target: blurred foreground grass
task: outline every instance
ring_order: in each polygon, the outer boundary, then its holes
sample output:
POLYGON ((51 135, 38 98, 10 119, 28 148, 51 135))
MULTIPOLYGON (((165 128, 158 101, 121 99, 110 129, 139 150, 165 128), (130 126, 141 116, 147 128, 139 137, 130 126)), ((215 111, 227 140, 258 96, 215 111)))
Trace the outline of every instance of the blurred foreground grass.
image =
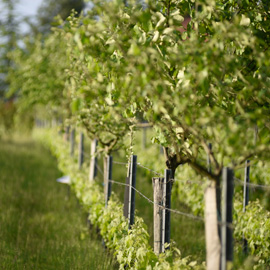
POLYGON ((13 140, 1 139, 0 144, 0 269, 114 269, 118 268, 111 255, 104 250, 101 244, 101 240, 97 238, 96 233, 88 230, 86 223, 86 215, 82 213, 73 194, 68 198, 68 186, 57 183, 56 179, 62 175, 57 168, 57 162, 43 147, 29 139, 19 139, 13 140))

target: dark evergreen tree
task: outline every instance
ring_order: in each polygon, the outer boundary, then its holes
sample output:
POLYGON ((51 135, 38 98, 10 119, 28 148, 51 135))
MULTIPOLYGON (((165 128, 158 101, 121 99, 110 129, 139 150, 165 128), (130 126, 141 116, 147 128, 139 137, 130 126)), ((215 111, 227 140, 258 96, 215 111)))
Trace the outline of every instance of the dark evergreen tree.
POLYGON ((4 93, 7 91, 8 87, 7 75, 9 68, 13 65, 9 57, 9 52, 15 49, 17 44, 18 28, 18 21, 17 17, 15 13, 15 7, 18 0, 1 0, 0 21, 0 36, 1 40, 0 47, 0 97, 3 97, 4 93))
POLYGON ((51 24, 53 21, 55 16, 60 15, 63 20, 65 20, 70 14, 73 9, 79 14, 83 9, 85 5, 83 0, 61 0, 57 1, 53 0, 49 0, 43 2, 38 11, 38 28, 39 32, 46 33, 50 32, 51 24))

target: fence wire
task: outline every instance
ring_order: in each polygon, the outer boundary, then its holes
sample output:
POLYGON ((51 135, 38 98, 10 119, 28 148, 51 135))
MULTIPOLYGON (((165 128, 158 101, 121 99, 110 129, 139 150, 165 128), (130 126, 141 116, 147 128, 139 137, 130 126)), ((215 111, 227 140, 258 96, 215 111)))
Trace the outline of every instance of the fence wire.
POLYGON ((100 167, 96 161, 95 165, 97 169, 101 174, 103 176, 104 176, 104 172, 103 171, 100 167))
POLYGON ((255 188, 266 190, 270 190, 270 186, 268 185, 264 185, 256 184, 248 182, 245 183, 245 182, 240 179, 239 179, 235 177, 234 176, 234 180, 238 182, 239 184, 243 186, 246 185, 248 186, 257 189, 255 188))
MULTIPOLYGON (((169 181, 172 182, 182 182, 190 184, 190 183, 194 183, 201 184, 205 183, 204 181, 196 180, 183 180, 171 178, 169 181)), ((165 176, 160 173, 154 170, 147 167, 148 166, 143 165, 139 162, 138 161, 137 165, 142 168, 160 177, 164 177, 165 176)), ((113 163, 120 165, 128 165, 131 163, 126 163, 117 161, 113 161, 113 163)))
POLYGON ((150 203, 158 206, 162 209, 167 210, 171 212, 173 212, 177 214, 181 215, 194 219, 204 221, 204 218, 187 213, 172 209, 168 208, 165 207, 156 203, 152 200, 146 196, 144 194, 134 187, 128 184, 119 182, 118 181, 110 180, 108 181, 116 184, 125 186, 130 187, 136 191, 136 192, 150 203))
POLYGON ((161 178, 163 175, 154 170, 149 168, 145 166, 140 163, 137 163, 138 166, 142 168, 155 174, 156 175, 160 176, 161 178))
POLYGON ((113 161, 114 164, 122 165, 125 166, 130 164, 131 163, 126 163, 117 161, 113 161))
POLYGON ((168 181, 173 182, 177 182, 189 184, 198 184, 202 185, 200 184, 204 184, 207 182, 205 181, 197 180, 193 180, 187 179, 189 180, 175 179, 171 179, 168 181))
MULTIPOLYGON (((180 211, 175 209, 171 209, 156 203, 152 200, 146 196, 140 191, 134 187, 128 184, 120 182, 113 180, 109 180, 109 182, 119 185, 130 187, 142 197, 150 203, 150 204, 155 205, 164 210, 183 216, 196 220, 201 221, 205 223, 205 219, 202 217, 193 215, 193 214, 188 213, 180 211)), ((173 179, 169 179, 169 182, 180 182, 185 183, 202 184, 206 182, 195 180, 187 180, 173 179)), ((145 166, 138 162, 137 165, 142 168, 160 177, 165 177, 162 174, 152 169, 145 166)), ((219 221, 218 225, 222 226, 226 226, 231 229, 235 229, 234 228, 233 224, 219 221)), ((127 162, 128 163, 117 161, 113 161, 114 164, 125 166, 129 165, 131 163, 127 162)), ((250 186, 262 187, 270 189, 270 186, 259 185, 251 184, 249 183, 250 186)), ((96 167, 100 173, 104 176, 104 174, 102 170, 98 164, 96 162, 96 167)), ((85 156, 89 157, 89 154, 83 151, 83 156, 85 156)), ((234 178, 242 183, 244 182, 240 180, 241 179, 234 178)))
MULTIPOLYGON (((143 165, 139 162, 135 163, 140 167, 145 169, 146 170, 151 172, 156 175, 161 176, 163 175, 154 170, 143 165)), ((125 166, 130 164, 129 162, 127 163, 117 161, 113 161, 114 164, 122 165, 126 165, 125 166)))
MULTIPOLYGON (((134 187, 128 184, 120 182, 113 180, 109 180, 109 182, 124 186, 130 187, 142 197, 146 200, 151 204, 153 205, 157 205, 160 208, 176 214, 190 218, 194 220, 196 220, 201 221, 205 223, 205 219, 202 217, 193 215, 193 214, 188 213, 180 211, 175 209, 171 209, 163 206, 157 203, 156 203, 145 195, 140 191, 134 187)), ((218 222, 218 225, 224 225, 231 229, 235 229, 234 228, 233 224, 224 222, 218 222)))
MULTIPOLYGON (((188 180, 176 179, 172 178, 168 181, 173 182, 180 182, 190 184, 202 184, 206 183, 204 181, 196 180, 188 180)), ((138 162, 137 165, 142 168, 160 177, 162 177, 165 176, 160 173, 138 162)), ((254 188, 258 188, 268 190, 270 190, 270 186, 268 185, 262 185, 250 183, 247 183, 247 185, 254 188)), ((126 163, 117 161, 113 161, 113 163, 120 165, 128 165, 131 163, 126 163)), ((244 185, 244 181, 235 177, 233 178, 242 185, 244 185)))

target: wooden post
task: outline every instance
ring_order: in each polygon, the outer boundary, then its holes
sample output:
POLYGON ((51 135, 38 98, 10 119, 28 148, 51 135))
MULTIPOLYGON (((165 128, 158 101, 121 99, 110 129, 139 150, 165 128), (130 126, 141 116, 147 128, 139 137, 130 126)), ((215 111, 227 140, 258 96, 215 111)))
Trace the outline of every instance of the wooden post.
POLYGON ((229 269, 229 265, 232 264, 233 258, 233 231, 229 224, 232 224, 233 199, 234 186, 233 181, 233 171, 229 168, 224 168, 222 175, 223 181, 222 186, 222 198, 223 202, 222 207, 222 217, 221 240, 221 270, 225 270, 229 269))
POLYGON ((75 138, 75 129, 73 129, 71 130, 70 141, 70 156, 73 157, 74 155, 75 138))
POLYGON ((164 222, 165 214, 165 208, 164 210, 165 202, 165 183, 164 178, 154 177, 153 179, 152 177, 153 186, 154 208, 154 252, 157 254, 164 252, 165 232, 165 220, 164 222))
POLYGON ((79 145, 79 149, 78 164, 80 170, 84 161, 84 135, 81 131, 80 133, 79 145))
POLYGON ((107 160, 106 173, 106 180, 104 184, 105 188, 105 205, 107 208, 108 202, 109 200, 111 195, 111 191, 112 183, 109 181, 112 180, 112 171, 113 157, 111 156, 107 156, 107 160))
MULTIPOLYGON (((244 182, 243 199, 243 212, 247 211, 246 210, 246 206, 248 205, 249 199, 249 189, 248 184, 250 181, 250 162, 251 161, 247 160, 245 165, 245 175, 244 182)), ((246 254, 248 253, 248 245, 247 240, 246 240, 243 235, 243 253, 246 254)))
POLYGON ((204 196, 205 200, 205 227, 206 249, 207 253, 206 258, 207 270, 220 270, 220 253, 221 247, 219 235, 218 230, 218 219, 217 212, 216 189, 216 185, 214 181, 210 181, 210 185, 206 188, 204 196))
POLYGON ((97 159, 96 155, 98 142, 97 139, 93 139, 95 140, 92 140, 91 147, 91 157, 90 164, 89 177, 89 181, 93 181, 94 179, 97 175, 97 159))
MULTIPOLYGON (((206 250, 206 260, 207 270, 220 270, 220 254, 221 248, 219 232, 218 227, 218 220, 217 197, 217 187, 215 181, 210 181, 210 185, 206 188, 204 196, 205 202, 205 228, 206 250)), ((208 172, 211 173, 211 160, 208 152, 207 157, 208 172)), ((212 149, 212 145, 211 143, 208 144, 210 152, 212 149)))
MULTIPOLYGON (((220 182, 216 182, 215 184, 216 190, 216 200, 217 210, 218 216, 217 214, 218 221, 221 221, 221 195, 220 182)), ((207 158, 208 172, 210 173, 212 172, 211 163, 210 155, 208 154, 207 153, 207 158)), ((208 145, 210 151, 212 151, 212 145, 210 142, 208 145)), ((219 235, 220 238, 220 227, 218 227, 219 235)))
POLYGON ((134 191, 133 187, 135 188, 136 186, 136 179, 137 161, 137 157, 136 155, 132 155, 131 158, 129 172, 129 177, 127 177, 127 181, 128 187, 127 191, 125 194, 125 199, 124 214, 128 219, 129 224, 129 228, 134 224, 135 214, 135 190, 134 191))
MULTIPOLYGON (((170 178, 171 174, 171 170, 165 169, 165 183, 164 187, 165 201, 165 207, 169 209, 171 209, 171 195, 172 183, 170 178)), ((165 238, 164 242, 169 244, 170 242, 170 236, 171 218, 170 211, 166 209, 165 212, 165 238)))

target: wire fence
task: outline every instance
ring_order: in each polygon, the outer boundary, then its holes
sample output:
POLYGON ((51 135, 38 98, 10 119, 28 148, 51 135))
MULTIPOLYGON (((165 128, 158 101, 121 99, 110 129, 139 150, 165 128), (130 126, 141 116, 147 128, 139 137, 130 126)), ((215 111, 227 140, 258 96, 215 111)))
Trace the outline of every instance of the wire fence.
MULTIPOLYGON (((153 205, 158 205, 160 208, 176 214, 190 218, 194 220, 206 222, 204 218, 200 216, 196 216, 190 213, 183 212, 178 210, 165 207, 157 203, 156 203, 145 195, 140 191, 134 187, 128 184, 120 182, 113 180, 109 180, 109 182, 119 185, 130 187, 142 197, 149 203, 153 205)), ((268 185, 264 185, 256 184, 248 182, 245 182, 238 178, 234 177, 235 183, 233 184, 238 184, 242 186, 246 185, 252 188, 256 189, 256 188, 264 190, 270 190, 270 186, 268 185)), ((199 180, 182 179, 178 179, 172 178, 168 180, 173 183, 176 182, 190 184, 197 184, 201 185, 207 182, 199 180)), ((165 176, 162 174, 146 166, 139 162, 137 162, 137 166, 144 169, 149 172, 151 172, 154 176, 163 177, 165 176)), ((234 225, 230 223, 226 223, 218 221, 218 225, 220 225, 220 226, 224 225, 233 230, 234 229, 234 225)), ((130 165, 130 162, 113 161, 113 163, 119 165, 124 166, 126 167, 130 165)), ((99 172, 100 172, 102 176, 104 176, 104 172, 103 171, 98 164, 99 163, 96 163, 96 167, 99 172)), ((89 157, 89 154, 84 153, 83 151, 83 155, 89 157)))
POLYGON ((131 163, 126 163, 117 161, 113 161, 114 164, 126 166, 130 164, 131 163))
MULTIPOLYGON (((190 184, 200 184, 200 185, 205 183, 205 181, 199 180, 193 180, 187 179, 189 180, 181 179, 177 179, 171 178, 170 181, 173 182, 180 182, 190 184)), ((156 175, 160 177, 162 177, 164 176, 160 173, 146 166, 141 164, 142 163, 137 163, 138 166, 148 171, 154 173, 152 174, 156 175)), ((270 190, 270 186, 268 185, 263 185, 251 183, 246 183, 249 186, 255 188, 270 190)), ((117 161, 113 161, 113 163, 121 165, 128 165, 131 163, 126 163, 117 161)), ((235 177, 233 179, 242 185, 246 184, 245 183, 245 182, 235 177)))
MULTIPOLYGON (((117 181, 113 180, 106 180, 109 182, 118 185, 124 186, 129 188, 129 192, 132 190, 137 193, 149 203, 149 204, 158 206, 158 209, 155 206, 154 210, 163 210, 194 220, 202 222, 205 224, 208 219, 208 214, 204 217, 195 215, 191 213, 184 212, 177 209, 168 208, 167 206, 161 205, 161 201, 157 202, 156 199, 152 199, 148 197, 139 190, 130 184, 117 181)), ((168 180, 165 175, 137 161, 136 165, 141 168, 151 173, 152 176, 161 177, 166 178, 166 185, 168 182, 175 183, 185 183, 184 188, 187 184, 192 185, 200 185, 195 188, 206 187, 202 184, 206 184, 210 181, 205 178, 201 178, 200 180, 192 179, 179 179, 171 178, 168 180)), ((270 185, 262 184, 257 184, 244 181, 236 177, 230 176, 231 185, 239 185, 244 186, 244 190, 248 190, 245 188, 248 187, 255 189, 270 190, 270 185)), ((215 223, 222 227, 226 230, 225 226, 230 229, 234 231, 235 227, 232 223, 226 222, 220 222, 220 215, 218 219, 215 223)), ((113 165, 114 164, 127 167, 131 165, 131 162, 113 161, 113 165)), ((257 160, 249 163, 249 167, 255 167, 267 168, 266 164, 261 164, 263 165, 258 167, 257 160)), ((95 164, 96 168, 102 176, 104 176, 104 172, 97 162, 95 164)), ((83 155, 88 162, 91 158, 91 154, 83 151, 83 155)), ((166 196, 170 197, 171 194, 167 194, 162 198, 162 205, 166 201, 166 196)), ((234 169, 237 170, 246 168, 246 165, 241 165, 234 169)), ((227 206, 227 202, 223 202, 223 206, 221 207, 227 206)), ((249 178, 249 172, 247 177, 245 178, 249 178)), ((135 195, 134 197, 134 204, 135 202, 135 195)), ((223 215, 221 219, 224 219, 223 215)), ((225 220, 231 220, 226 218, 225 220)), ((181 174, 179 177, 182 178, 181 174)), ((216 213, 216 209, 214 212, 216 213)))
POLYGON ((269 185, 253 184, 255 183, 246 182, 242 181, 242 180, 235 177, 234 176, 234 180, 238 183, 243 186, 246 185, 255 189, 257 189, 270 190, 270 186, 269 185))
POLYGON ((103 171, 98 164, 99 163, 96 163, 96 167, 99 172, 100 172, 102 176, 104 176, 104 172, 103 171))
MULTIPOLYGON (((190 184, 194 183, 199 184, 203 184, 206 182, 198 180, 183 179, 179 179, 171 178, 169 181, 173 183, 176 182, 180 182, 190 184)), ((148 171, 153 173, 156 176, 163 177, 164 175, 144 165, 139 162, 137 162, 137 165, 142 168, 148 171)), ((128 165, 131 163, 126 163, 117 161, 113 161, 114 164, 123 165, 128 165)))
MULTIPOLYGON (((190 218, 194 220, 205 222, 205 220, 204 218, 200 216, 196 216, 190 213, 183 212, 178 210, 165 207, 159 204, 154 202, 153 200, 149 198, 140 191, 131 185, 113 180, 107 180, 110 182, 119 185, 130 187, 142 197, 146 200, 151 204, 153 205, 157 205, 160 209, 169 211, 170 212, 183 216, 190 218)), ((234 225, 231 223, 218 222, 218 225, 223 226, 221 225, 226 225, 228 228, 233 229, 234 229, 234 225)))
POLYGON ((153 173, 158 176, 162 177, 163 175, 160 173, 159 173, 156 171, 145 166, 140 163, 137 163, 138 166, 148 171, 153 173))
MULTIPOLYGON (((175 182, 190 184, 199 184, 201 185, 205 183, 205 181, 198 180, 194 180, 188 179, 187 180, 183 179, 178 179, 172 178, 171 177, 170 182, 174 183, 175 182)), ((256 184, 248 182, 247 181, 246 185, 250 187, 255 189, 270 190, 270 185, 256 184)), ((160 173, 146 166, 139 162, 137 162, 137 164, 139 167, 144 169, 152 173, 156 176, 162 177, 164 176, 160 173)), ((129 162, 113 161, 113 163, 118 165, 127 166, 130 164, 129 162)), ((238 178, 234 177, 234 179, 238 184, 243 186, 245 185, 245 182, 238 178)), ((96 167, 99 172, 100 172, 103 177, 104 175, 104 173, 100 166, 96 163, 96 167)), ((84 151, 83 152, 83 156, 88 160, 90 159, 90 155, 84 151)), ((248 164, 251 166, 256 166, 258 165, 252 164, 248 164)))
POLYGON ((109 180, 109 182, 124 186, 130 187, 141 196, 145 199, 151 204, 159 206, 162 209, 167 210, 174 213, 188 217, 193 219, 198 220, 204 221, 204 218, 202 217, 196 216, 192 214, 183 212, 181 211, 168 208, 165 207, 157 203, 156 203, 145 195, 140 191, 134 187, 128 184, 112 180, 109 180))

